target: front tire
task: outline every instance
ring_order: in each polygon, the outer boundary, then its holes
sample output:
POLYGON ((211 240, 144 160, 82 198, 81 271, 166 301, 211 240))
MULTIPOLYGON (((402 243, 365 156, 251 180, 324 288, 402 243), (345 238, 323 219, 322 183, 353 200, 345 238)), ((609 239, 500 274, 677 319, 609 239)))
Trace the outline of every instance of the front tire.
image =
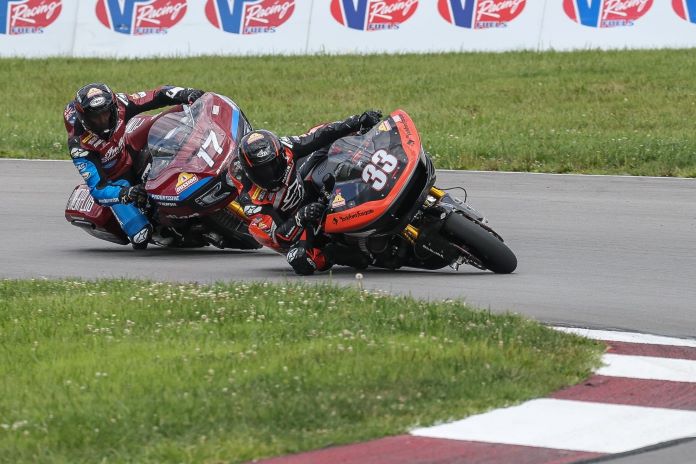
POLYGON ((482 226, 460 214, 454 212, 446 219, 441 232, 455 244, 466 248, 488 269, 495 273, 508 274, 513 272, 517 266, 517 259, 513 252, 498 238, 482 226))

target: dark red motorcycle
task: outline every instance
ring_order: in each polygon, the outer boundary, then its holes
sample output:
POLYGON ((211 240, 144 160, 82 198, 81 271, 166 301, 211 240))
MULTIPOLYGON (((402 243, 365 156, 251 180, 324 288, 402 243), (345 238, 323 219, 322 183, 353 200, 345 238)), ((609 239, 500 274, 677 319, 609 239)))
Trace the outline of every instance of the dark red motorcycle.
MULTIPOLYGON (((227 97, 207 92, 191 106, 176 107, 156 115, 138 115, 127 123, 125 146, 134 160, 134 165, 149 195, 149 205, 144 209, 155 229, 154 244, 176 247, 197 247, 211 245, 221 248, 256 249, 261 247, 248 232, 248 221, 236 199, 238 192, 226 174, 239 140, 251 130, 251 125, 239 107, 227 97)), ((75 188, 66 206, 65 217, 71 223, 98 238, 120 244, 128 244, 129 240, 119 225, 110 208, 101 206, 94 201, 86 184, 81 184, 75 188)))
POLYGON ((404 266, 428 269, 438 269, 449 266, 457 269, 462 263, 499 273, 512 273, 517 267, 517 258, 500 237, 487 223, 483 216, 466 203, 435 187, 435 171, 429 155, 424 151, 419 134, 411 118, 404 111, 396 110, 388 118, 363 135, 345 137, 337 141, 330 147, 327 158, 313 169, 311 180, 323 194, 327 207, 327 213, 319 230, 315 231, 313 239, 317 244, 331 242, 364 255, 375 266, 393 269, 404 266))

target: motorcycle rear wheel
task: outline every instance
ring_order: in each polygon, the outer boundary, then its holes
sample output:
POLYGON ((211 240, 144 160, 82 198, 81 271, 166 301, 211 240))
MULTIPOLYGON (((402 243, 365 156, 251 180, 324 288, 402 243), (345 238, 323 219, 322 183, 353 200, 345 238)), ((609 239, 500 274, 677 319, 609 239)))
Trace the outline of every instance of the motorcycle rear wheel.
POLYGON ((446 219, 441 232, 457 245, 466 247, 485 267, 495 273, 506 274, 512 273, 517 268, 517 259, 513 252, 499 239, 480 225, 460 214, 453 213, 446 219))

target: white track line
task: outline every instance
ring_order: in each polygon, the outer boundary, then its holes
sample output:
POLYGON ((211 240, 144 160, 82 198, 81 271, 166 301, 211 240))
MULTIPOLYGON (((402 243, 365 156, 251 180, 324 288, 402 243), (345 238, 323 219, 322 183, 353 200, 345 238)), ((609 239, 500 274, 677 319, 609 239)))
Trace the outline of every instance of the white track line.
POLYGON ((598 330, 581 328, 565 327, 551 327, 554 329, 563 332, 583 336, 583 337, 597 340, 625 342, 629 343, 652 344, 688 347, 696 347, 696 339, 689 339, 675 338, 648 334, 603 330, 598 330))
POLYGON ((696 383, 696 361, 692 360, 655 357, 622 355, 612 354, 605 354, 601 359, 606 365, 599 369, 595 374, 607 376, 670 381, 681 382, 691 382, 696 383))
POLYGON ((553 399, 538 399, 513 407, 493 411, 448 424, 413 430, 412 435, 425 437, 506 444, 603 453, 620 453, 676 439, 696 436, 696 411, 689 411, 553 399))

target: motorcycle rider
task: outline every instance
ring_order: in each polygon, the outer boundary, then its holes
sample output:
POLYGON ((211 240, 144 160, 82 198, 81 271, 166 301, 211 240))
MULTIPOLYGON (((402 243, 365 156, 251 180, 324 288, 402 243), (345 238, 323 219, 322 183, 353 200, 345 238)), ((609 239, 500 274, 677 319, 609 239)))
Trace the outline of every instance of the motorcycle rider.
POLYGON ((146 111, 179 104, 191 104, 203 94, 202 90, 172 86, 161 86, 153 90, 139 92, 129 95, 113 92, 105 83, 92 83, 79 88, 74 100, 67 105, 64 111, 64 121, 68 136, 68 148, 74 164, 90 189, 90 193, 96 202, 103 206, 109 206, 135 249, 145 249, 153 231, 148 219, 139 208, 147 203, 147 195, 137 175, 139 160, 134 159, 125 146, 125 134, 130 128, 128 122, 136 115, 146 111))
POLYGON ((324 246, 319 238, 313 240, 313 229, 319 225, 327 206, 320 201, 320 189, 311 180, 312 169, 327 157, 328 148, 336 140, 356 132, 365 133, 381 120, 382 112, 370 110, 360 115, 354 115, 342 121, 325 124, 304 135, 280 138, 270 131, 258 130, 248 133, 241 140, 238 149, 238 163, 242 166, 231 165, 229 175, 240 192, 239 200, 250 220, 249 231, 259 243, 286 255, 288 261, 298 275, 310 275, 316 270, 328 270, 334 263, 365 268, 368 264, 363 256, 358 257, 332 244, 324 246))

